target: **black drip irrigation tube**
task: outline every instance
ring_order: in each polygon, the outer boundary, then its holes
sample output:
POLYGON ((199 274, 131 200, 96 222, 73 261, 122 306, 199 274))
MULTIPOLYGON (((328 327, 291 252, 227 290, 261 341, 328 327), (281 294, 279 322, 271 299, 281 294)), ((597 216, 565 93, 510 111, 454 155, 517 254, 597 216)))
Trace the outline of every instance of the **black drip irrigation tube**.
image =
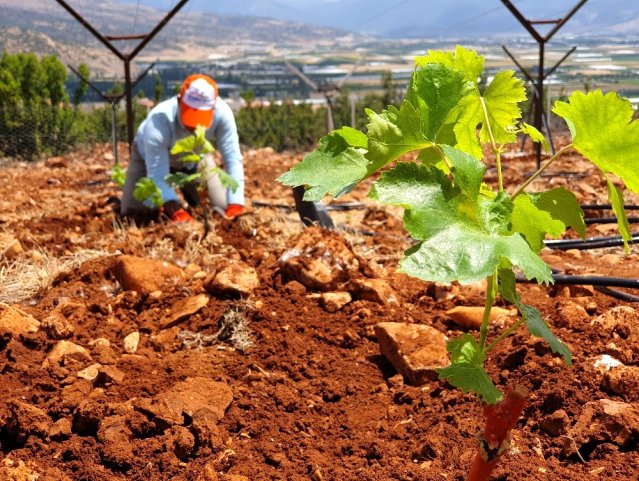
MULTIPOLYGON (((331 211, 341 211, 363 209, 367 207, 367 205, 361 202, 347 202, 343 203, 328 204, 324 206, 326 210, 331 211)), ((289 210, 296 210, 296 206, 294 206, 287 204, 272 203, 263 201, 251 201, 252 205, 258 207, 266 207, 282 209, 289 210)))
MULTIPOLYGON (((601 276, 584 276, 568 275, 553 273, 552 275, 555 285, 589 285, 594 287, 597 291, 615 298, 629 302, 639 302, 639 296, 614 289, 610 287, 617 287, 635 289, 639 289, 639 279, 632 279, 601 276)), ((527 279, 522 275, 516 275, 517 282, 526 283, 536 283, 536 280, 531 280, 527 279)))
MULTIPOLYGON (((583 240, 581 239, 570 239, 548 240, 544 241, 545 246, 551 249, 565 250, 574 249, 583 250, 612 247, 616 247, 624 245, 624 242, 621 236, 611 236, 609 237, 595 237, 583 240)), ((639 243, 639 234, 635 234, 628 240, 628 244, 639 243)))

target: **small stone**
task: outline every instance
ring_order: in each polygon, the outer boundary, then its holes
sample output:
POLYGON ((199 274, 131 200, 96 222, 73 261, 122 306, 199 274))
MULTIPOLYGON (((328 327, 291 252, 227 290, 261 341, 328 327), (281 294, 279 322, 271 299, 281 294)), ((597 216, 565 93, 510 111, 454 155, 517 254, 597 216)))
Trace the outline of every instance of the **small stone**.
POLYGON ((185 275, 182 269, 163 261, 132 256, 124 255, 118 257, 114 269, 114 274, 117 279, 125 290, 132 290, 142 294, 148 294, 160 290, 165 287, 177 285, 183 282, 185 275))
POLYGON ((125 336, 123 343, 125 352, 130 353, 128 354, 133 354, 137 351, 140 339, 140 334, 137 330, 125 336))
POLYGON ((88 343, 89 346, 94 347, 110 347, 111 344, 109 340, 105 338, 100 337, 93 340, 88 343))
POLYGON ((125 373, 114 366, 102 366, 99 370, 99 372, 96 380, 96 384, 100 385, 111 384, 111 383, 120 384, 124 381, 125 373))
POLYGON ((98 363, 95 363, 82 370, 77 373, 77 377, 83 379, 90 381, 94 381, 98 377, 99 371, 102 365, 98 363))
POLYGON ((603 385, 610 391, 621 396, 630 401, 639 401, 639 367, 635 366, 628 366, 618 365, 608 370, 604 375, 603 385))
POLYGON ((240 261, 236 261, 227 265, 208 277, 204 282, 204 287, 208 292, 235 295, 248 296, 261 284, 254 268, 245 263, 240 261))
POLYGON ((175 326, 196 313, 209 304, 209 297, 204 294, 200 294, 200 295, 183 299, 176 303, 171 309, 170 315, 160 323, 160 328, 164 329, 175 326))
POLYGON ((446 367, 450 363, 446 345, 446 337, 440 332, 429 326, 417 324, 408 324, 392 322, 383 322, 374 326, 376 336, 382 353, 391 363, 408 381, 412 385, 417 386, 425 384, 429 380, 438 378, 435 369, 446 367))
MULTIPOLYGON (((477 330, 481 327, 484 311, 484 306, 457 306, 446 311, 447 316, 451 318, 454 322, 464 328, 477 330)), ((505 317, 510 315, 510 310, 498 307, 499 306, 493 306, 491 310, 489 320, 491 323, 499 321, 503 327, 503 320, 505 317)))
POLYGON ((570 420, 567 414, 564 410, 560 409, 551 414, 552 415, 547 416, 540 421, 540 427, 546 432, 552 436, 558 436, 564 434, 567 428, 570 424, 570 420))
POLYGON ((66 418, 61 418, 54 423, 49 432, 49 437, 53 440, 59 441, 62 440, 67 439, 71 436, 72 432, 72 424, 70 420, 66 418))
POLYGON ((347 292, 326 292, 321 294, 320 303, 325 310, 332 313, 338 311, 352 300, 351 295, 347 292))
POLYGON ((17 308, 4 303, 0 303, 0 335, 4 333, 8 333, 12 336, 17 336, 23 334, 36 333, 41 325, 34 317, 17 308))
POLYGON ((51 366, 64 365, 70 360, 84 361, 91 360, 91 357, 86 349, 83 347, 66 340, 62 340, 57 343, 42 363, 42 367, 46 368, 51 366))
POLYGON ((386 305, 389 304, 399 304, 399 297, 395 290, 383 279, 356 279, 350 284, 350 289, 356 299, 366 300, 377 303, 386 305))

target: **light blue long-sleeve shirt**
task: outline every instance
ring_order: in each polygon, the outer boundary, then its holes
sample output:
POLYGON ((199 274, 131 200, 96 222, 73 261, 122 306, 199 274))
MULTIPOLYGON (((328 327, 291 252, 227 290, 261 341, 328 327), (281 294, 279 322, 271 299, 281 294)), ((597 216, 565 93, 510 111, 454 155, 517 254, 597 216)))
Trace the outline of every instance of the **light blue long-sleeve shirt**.
MULTIPOLYGON (((165 182, 165 176, 170 173, 171 168, 180 170, 185 167, 178 156, 171 155, 170 151, 177 141, 193 134, 183 126, 178 115, 178 101, 176 96, 157 104, 149 113, 138 129, 136 139, 138 149, 145 162, 148 177, 152 179, 160 189, 164 202, 178 199, 177 193, 165 182)), ((218 97, 216 102, 213 122, 210 128, 206 130, 206 138, 220 151, 226 172, 239 184, 236 190, 227 189, 227 203, 244 205, 244 175, 243 160, 239 145, 239 140, 234 115, 227 103, 218 97)))

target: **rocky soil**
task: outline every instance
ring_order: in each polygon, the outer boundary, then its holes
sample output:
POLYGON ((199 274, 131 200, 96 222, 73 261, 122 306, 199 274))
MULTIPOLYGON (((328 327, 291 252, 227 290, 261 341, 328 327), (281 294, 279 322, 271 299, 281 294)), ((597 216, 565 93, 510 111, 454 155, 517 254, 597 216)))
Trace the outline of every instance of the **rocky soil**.
MULTIPOLYGON (((410 242, 402 228, 401 212, 374 205, 360 189, 337 201, 331 213, 338 230, 304 229, 294 210, 291 192, 274 179, 301 158, 301 153, 276 154, 268 150, 246 151, 248 214, 232 220, 211 218, 206 236, 202 225, 156 223, 136 226, 113 215, 113 200, 120 192, 107 173, 113 162, 109 146, 34 163, 8 163, 0 167, 0 369, 0 480, 22 481, 219 480, 355 481, 462 480, 475 452, 475 437, 484 420, 478 400, 436 379, 433 368, 446 364, 445 339, 476 329, 475 310, 483 305, 483 286, 442 285, 418 281, 396 272, 397 261, 410 242)), ((589 286, 519 285, 524 301, 538 307, 555 332, 573 350, 574 364, 568 369, 543 341, 519 331, 491 353, 486 367, 500 389, 523 383, 532 395, 514 432, 512 446, 495 471, 494 480, 637 481, 639 474, 639 312, 633 302, 616 299, 589 286)), ((638 250, 615 247, 595 250, 544 250, 543 258, 561 273, 639 278, 638 250)), ((605 183, 577 154, 570 154, 536 187, 566 186, 576 191, 582 204, 606 204, 605 183)), ((512 152, 505 156, 505 180, 519 182, 535 167, 531 153, 512 152)), ((493 337, 516 319, 511 307, 501 301, 489 335, 493 337)), ((614 224, 592 222, 589 236, 614 236, 614 224)), ((587 211, 587 217, 612 215, 601 211, 587 211)))

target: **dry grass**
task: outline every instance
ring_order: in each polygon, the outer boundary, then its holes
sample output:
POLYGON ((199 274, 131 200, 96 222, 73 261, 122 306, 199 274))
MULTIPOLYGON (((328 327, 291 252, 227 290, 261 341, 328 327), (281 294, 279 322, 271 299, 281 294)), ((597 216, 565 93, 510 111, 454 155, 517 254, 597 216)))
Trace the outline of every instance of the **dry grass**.
POLYGON ((32 299, 40 292, 50 286, 56 277, 62 273, 68 272, 89 260, 110 255, 112 255, 102 250, 82 250, 71 255, 60 257, 53 257, 41 251, 38 259, 29 259, 21 258, 11 261, 0 258, 0 301, 9 304, 13 304, 32 299))

